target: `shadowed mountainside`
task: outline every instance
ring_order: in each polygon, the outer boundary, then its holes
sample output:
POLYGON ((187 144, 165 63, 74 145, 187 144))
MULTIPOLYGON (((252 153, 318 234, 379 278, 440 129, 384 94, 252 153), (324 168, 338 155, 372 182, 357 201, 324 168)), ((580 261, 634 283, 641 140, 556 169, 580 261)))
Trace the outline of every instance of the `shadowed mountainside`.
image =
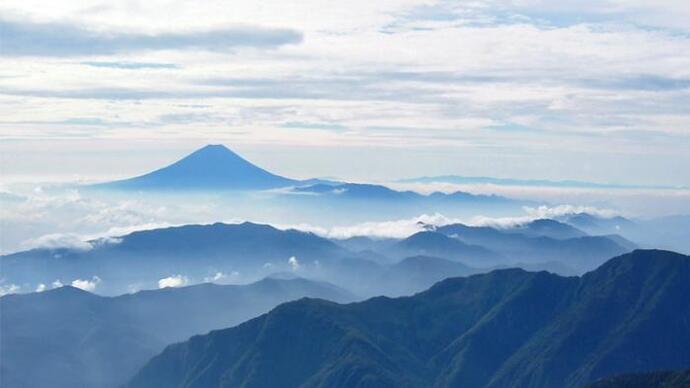
POLYGON ((343 302, 354 299, 352 295, 332 285, 298 278, 289 280, 267 279, 248 285, 225 285, 204 284, 182 288, 170 288, 112 297, 102 297, 71 287, 24 295, 11 295, 0 298, 0 386, 7 388, 66 387, 114 387, 126 382, 146 361, 159 352, 168 344, 186 339, 192 335, 237 324, 267 311, 280 303, 308 296, 343 302))
POLYGON ((626 372, 679 368, 690 365, 690 299, 690 257, 666 251, 639 250, 610 260, 596 270, 581 277, 562 277, 544 272, 526 272, 522 270, 501 270, 482 275, 448 279, 415 296, 393 299, 381 297, 359 303, 344 305, 319 300, 307 299, 281 305, 269 313, 233 328, 194 337, 187 342, 170 346, 137 374, 128 386, 132 388, 161 387, 318 387, 581 387, 598 378, 626 372))

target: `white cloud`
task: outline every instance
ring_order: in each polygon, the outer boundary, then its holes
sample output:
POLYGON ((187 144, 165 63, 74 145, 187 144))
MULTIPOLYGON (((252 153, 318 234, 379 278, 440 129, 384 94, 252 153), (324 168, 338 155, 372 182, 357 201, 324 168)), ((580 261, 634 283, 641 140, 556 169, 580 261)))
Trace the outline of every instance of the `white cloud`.
POLYGON ((3 210, 0 214, 0 223, 4 232, 1 253, 33 248, 69 248, 87 251, 95 246, 116 244, 120 242, 118 237, 135 231, 153 229, 190 223, 209 223, 216 220, 213 214, 214 204, 207 201, 200 203, 187 203, 176 199, 141 196, 137 198, 102 195, 83 195, 77 190, 64 189, 54 184, 42 190, 40 194, 33 193, 21 201, 3 203, 3 210))
POLYGON ((46 290, 47 288, 48 287, 44 284, 42 283, 39 283, 36 288, 35 291, 36 292, 42 292, 46 290))
POLYGON ((63 287, 63 283, 58 279, 51 283, 52 288, 58 288, 63 287))
POLYGON ((536 208, 526 207, 523 209, 531 216, 537 218, 552 218, 581 213, 588 213, 597 216, 608 218, 618 215, 618 212, 610 209, 604 209, 591 206, 579 206, 566 204, 553 207, 544 206, 540 206, 536 208))
MULTIPOLYGON (((209 283, 210 282, 218 282, 224 280, 229 276, 221 272, 217 272, 211 276, 208 276, 203 279, 203 282, 209 283)), ((231 273, 235 275, 236 272, 231 273)))
POLYGON ((0 284, 0 296, 19 293, 21 289, 21 287, 15 284, 0 284))
POLYGON ((298 260, 295 256, 293 256, 288 259, 288 263, 290 266, 292 271, 295 272, 299 270, 300 266, 300 264, 298 260))
POLYGON ((71 286, 77 288, 81 289, 85 291, 93 292, 96 288, 102 281, 98 276, 93 276, 92 278, 87 280, 77 279, 71 282, 71 286))
POLYGON ((462 222, 460 219, 450 218, 438 213, 433 214, 424 214, 417 217, 388 221, 378 221, 366 222, 350 225, 345 225, 329 227, 320 227, 307 224, 301 224, 286 226, 281 226, 281 228, 293 228, 299 230, 311 232, 328 238, 341 239, 345 239, 357 236, 366 236, 378 238, 404 238, 418 232, 425 230, 425 225, 432 225, 439 226, 453 223, 462 222))
POLYGON ((480 226, 487 226, 499 228, 507 228, 527 223, 539 219, 552 219, 580 213, 586 213, 605 218, 609 218, 620 214, 612 209, 605 209, 589 206, 578 206, 565 204, 552 207, 547 206, 531 207, 524 207, 525 215, 509 217, 499 217, 475 216, 467 221, 467 225, 480 226))
MULTIPOLYGON (((538 175, 540 168, 529 164, 535 154, 555 160, 550 144, 563 144, 562 150, 575 149, 572 157, 583 157, 582 153, 608 154, 613 142, 623 165, 634 166, 636 157, 619 155, 636 151, 679 154, 688 148, 687 131, 690 116, 687 111, 690 55, 687 32, 688 9, 686 0, 655 2, 631 0, 567 2, 490 0, 466 2, 415 1, 349 2, 281 2, 234 4, 232 13, 224 12, 224 2, 195 6, 179 1, 164 4, 156 1, 134 5, 108 4, 87 12, 79 1, 60 2, 61 6, 46 6, 44 2, 7 0, 0 7, 3 14, 25 17, 29 22, 66 22, 116 34, 122 31, 154 34, 212 29, 241 23, 302 31, 306 37, 303 43, 266 52, 239 50, 232 53, 232 60, 225 54, 164 52, 142 53, 142 58, 104 56, 93 60, 172 64, 174 68, 133 69, 85 66, 81 60, 37 61, 11 58, 1 64, 0 71, 14 76, 1 79, 5 94, 0 97, 0 129, 7 137, 23 139, 105 139, 115 141, 172 139, 180 144, 214 138, 238 144, 298 145, 337 148, 382 146, 426 150, 461 149, 467 160, 501 159, 503 165, 538 175), (300 127, 287 129, 293 123, 325 123, 337 129, 300 127), (673 136, 646 141, 639 139, 639 131, 673 136), (242 74, 217 83, 217 74, 242 74)), ((371 163, 374 157, 358 153, 380 177, 402 169, 371 163)), ((670 171, 677 162, 669 161, 653 171, 670 171)), ((598 163, 602 175, 615 176, 605 164, 598 163)), ((650 179, 657 178, 655 172, 643 172, 650 179)), ((302 163, 316 170, 319 163, 302 163)), ((679 179, 666 172, 667 180, 679 179)), ((430 168, 440 163, 426 162, 430 168)))
POLYGON ((158 281, 158 288, 176 287, 180 287, 184 286, 188 284, 189 280, 186 276, 184 276, 177 274, 179 275, 173 275, 169 277, 163 278, 158 281))
POLYGON ((82 240, 80 236, 69 233, 64 234, 58 233, 53 233, 36 238, 27 240, 23 244, 26 248, 31 249, 36 248, 53 249, 64 248, 87 251, 94 247, 88 242, 82 240))

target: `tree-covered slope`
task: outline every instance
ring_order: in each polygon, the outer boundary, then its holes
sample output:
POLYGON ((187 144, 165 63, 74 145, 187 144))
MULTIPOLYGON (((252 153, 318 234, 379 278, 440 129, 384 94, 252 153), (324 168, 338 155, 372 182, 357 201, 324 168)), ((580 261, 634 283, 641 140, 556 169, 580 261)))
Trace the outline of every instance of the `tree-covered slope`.
POLYGON ((600 268, 582 277, 562 277, 544 272, 505 270, 443 281, 424 292, 405 298, 375 298, 364 302, 346 305, 307 299, 282 305, 267 314, 236 327, 213 332, 167 348, 135 376, 129 387, 276 387, 580 387, 600 377, 619 373, 690 365, 690 299, 690 258, 675 253, 649 250, 635 252, 612 259, 600 268))

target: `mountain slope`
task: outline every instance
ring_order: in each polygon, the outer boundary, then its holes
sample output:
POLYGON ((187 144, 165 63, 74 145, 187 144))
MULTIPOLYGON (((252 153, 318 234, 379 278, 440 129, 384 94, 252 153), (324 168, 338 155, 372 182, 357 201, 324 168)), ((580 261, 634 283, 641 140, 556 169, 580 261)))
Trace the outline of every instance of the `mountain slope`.
MULTIPOLYGON (((524 234, 513 229, 506 231, 484 226, 470 226, 462 224, 451 224, 436 228, 436 232, 452 237, 468 244, 490 247, 494 251, 512 261, 529 263, 558 261, 582 272, 593 269, 600 265, 607 259, 630 251, 629 247, 619 245, 616 238, 610 238, 603 236, 584 236, 561 238, 556 238, 545 235, 535 235, 534 226, 531 232, 524 234)), ((564 234, 560 233, 562 237, 576 232, 571 231, 564 234)), ((554 235, 550 230, 547 234, 554 235)))
POLYGON ((245 222, 241 224, 190 225, 135 232, 116 239, 91 241, 92 249, 36 249, 0 257, 4 278, 9 282, 19 284, 28 282, 50 284, 57 279, 66 284, 76 279, 90 279, 95 275, 103 280, 98 287, 99 293, 114 294, 128 292, 131 285, 142 288, 157 288, 157 280, 176 274, 181 274, 197 282, 208 276, 219 272, 229 274, 235 272, 244 279, 252 280, 276 271, 290 269, 289 258, 295 257, 303 268, 314 266, 315 261, 322 263, 345 254, 345 250, 328 240, 309 233, 292 230, 280 230, 270 226, 245 222))
POLYGON ((177 387, 366 387, 581 387, 600 376, 639 370, 671 368, 690 364, 690 331, 683 327, 690 319, 690 283, 690 257, 663 251, 636 251, 613 259, 605 265, 581 278, 566 278, 544 272, 533 273, 520 270, 500 270, 487 274, 442 281, 423 293, 398 299, 376 298, 364 302, 346 305, 314 300, 303 300, 282 305, 267 314, 234 328, 217 331, 169 347, 136 375, 128 386, 136 388, 166 386, 177 387))
POLYGON ((687 326, 690 318, 690 283, 690 261, 687 256, 661 251, 636 251, 631 254, 612 259, 595 271, 583 276, 576 294, 573 306, 545 329, 538 338, 519 351, 494 378, 490 386, 499 388, 508 384, 536 384, 540 386, 577 386, 601 377, 623 372, 681 368, 690 364, 690 333, 687 326), (570 371, 561 366, 575 364, 580 367, 570 371), (548 374, 541 374, 548 369, 548 374))
POLYGON ((210 330, 234 325, 265 312, 280 303, 308 296, 343 301, 351 300, 350 294, 328 284, 298 279, 288 280, 266 279, 249 285, 235 286, 224 286, 205 284, 189 287, 147 291, 112 298, 100 297, 72 287, 65 287, 41 293, 0 297, 0 386, 8 388, 31 387, 113 387, 123 383, 151 357, 162 350, 167 344, 183 340, 194 334, 205 333, 210 330))
POLYGON ((530 237, 547 237, 555 239, 566 239, 582 237, 586 236, 586 233, 570 225, 551 219, 538 219, 533 221, 506 229, 506 231, 517 233, 530 237))
POLYGON ((468 204, 472 203, 491 204, 497 205, 502 204, 514 204, 519 202, 505 197, 494 195, 472 194, 464 192, 458 192, 447 194, 439 192, 435 192, 428 195, 424 195, 413 191, 398 191, 382 185, 373 184, 351 183, 338 183, 336 184, 321 184, 307 185, 293 188, 292 192, 303 194, 311 194, 325 199, 330 198, 334 198, 352 200, 381 201, 392 202, 407 202, 419 204, 446 203, 459 203, 468 204))
POLYGON ((452 238, 444 234, 430 231, 426 231, 416 233, 400 241, 393 247, 393 251, 397 251, 401 252, 405 255, 426 255, 439 257, 462 261, 475 266, 485 267, 503 262, 506 262, 504 258, 483 246, 473 245, 468 244, 458 239, 452 238))
POLYGON ((98 185, 94 187, 108 189, 133 190, 197 190, 238 189, 242 190, 253 189, 266 189, 291 186, 301 182, 273 174, 252 164, 222 145, 208 145, 170 165, 138 177, 98 185))

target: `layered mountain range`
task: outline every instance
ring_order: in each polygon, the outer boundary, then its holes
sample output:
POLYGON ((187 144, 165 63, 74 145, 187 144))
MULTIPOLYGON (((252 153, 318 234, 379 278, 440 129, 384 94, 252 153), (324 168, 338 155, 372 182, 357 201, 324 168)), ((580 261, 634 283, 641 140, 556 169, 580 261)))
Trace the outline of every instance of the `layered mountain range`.
POLYGON ((142 231, 115 238, 93 240, 74 248, 39 248, 0 257, 4 280, 16 284, 26 284, 29 289, 57 282, 67 284, 79 280, 99 278, 98 292, 111 295, 156 287, 160 280, 172 276, 183 276, 193 284, 215 276, 223 276, 229 281, 254 281, 276 272, 292 272, 304 276, 331 282, 367 296, 382 294, 397 295, 418 291, 443 278, 441 268, 472 268, 461 272, 453 271, 451 275, 463 275, 505 266, 519 266, 529 269, 547 269, 563 274, 573 274, 592 269, 611 257, 634 249, 636 245, 619 237, 603 236, 589 236, 576 228, 551 220, 540 220, 506 229, 470 226, 455 224, 426 230, 402 239, 377 240, 366 237, 344 240, 330 240, 311 233, 294 230, 281 230, 271 226, 251 223, 232 224, 190 225, 142 231), (416 275, 418 279, 430 279, 422 283, 397 282, 396 276, 401 276, 401 261, 414 256, 429 257, 420 268, 427 271, 416 275))
POLYGON ((235 325, 266 312, 278 304, 304 297, 314 297, 343 302, 351 301, 355 298, 347 291, 325 283, 296 278, 292 279, 269 278, 247 285, 217 285, 208 283, 188 287, 146 291, 114 297, 103 297, 69 286, 43 292, 23 295, 10 295, 0 298, 0 386, 33 388, 40 387, 116 387, 124 383, 149 359, 161 351, 168 344, 184 340, 193 335, 235 325))
POLYGON ((344 305, 317 299, 306 299, 281 305, 269 313, 235 327, 195 337, 184 343, 172 345, 148 363, 127 385, 132 388, 170 387, 412 387, 581 387, 600 378, 626 372, 681 368, 690 365, 690 298, 690 257, 666 251, 640 250, 613 259, 583 277, 564 277, 544 272, 527 272, 517 269, 493 271, 487 274, 445 280, 414 296, 394 299, 379 297, 364 302, 344 305))

